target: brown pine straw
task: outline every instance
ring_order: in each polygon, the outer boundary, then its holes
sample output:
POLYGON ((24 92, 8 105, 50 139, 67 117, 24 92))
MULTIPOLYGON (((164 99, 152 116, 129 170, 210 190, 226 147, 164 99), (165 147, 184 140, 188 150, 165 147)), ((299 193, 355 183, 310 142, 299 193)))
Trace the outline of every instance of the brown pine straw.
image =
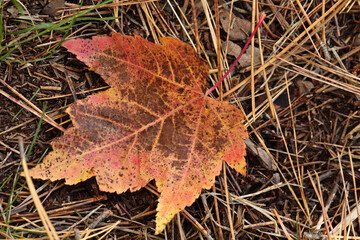
MULTIPOLYGON (((297 43, 306 35, 306 31, 309 31, 309 32, 317 26, 321 21, 325 19, 324 25, 325 24, 333 19, 332 18, 339 10, 343 8, 347 2, 347 0, 343 0, 335 3, 327 12, 314 22, 303 32, 285 47, 282 51, 272 58, 258 69, 254 72, 254 76, 257 75, 272 64, 279 58, 280 58, 287 53, 289 54, 292 47, 296 46, 297 43)), ((233 93, 237 90, 244 85, 248 83, 251 78, 251 76, 249 76, 242 81, 224 94, 224 97, 228 96, 233 93)), ((305 38, 299 43, 300 47, 307 39, 305 38)), ((317 28, 313 31, 317 32, 320 28, 317 28)))
POLYGON ((272 210, 276 217, 278 221, 278 222, 283 230, 283 231, 285 235, 288 240, 292 240, 293 238, 292 239, 284 224, 276 210, 277 209, 272 209, 272 210))
POLYGON ((35 187, 29 174, 29 171, 27 166, 25 153, 24 148, 24 143, 22 138, 19 138, 19 142, 20 154, 21 161, 24 171, 24 175, 26 179, 30 192, 34 201, 35 206, 37 210, 44 227, 47 234, 50 240, 60 240, 60 239, 46 212, 44 208, 36 191, 35 187))
MULTIPOLYGON (((314 172, 317 180, 317 184, 315 184, 313 178, 311 177, 309 178, 316 194, 320 204, 322 208, 322 210, 324 221, 325 230, 327 235, 328 239, 332 239, 330 236, 329 226, 330 228, 331 226, 330 221, 326 210, 321 192, 320 183, 318 175, 316 171, 314 172), (330 223, 330 227, 329 225, 330 223)), ((311 175, 311 174, 308 170, 307 172, 310 177, 311 175)), ((333 230, 332 232, 334 232, 333 230)))

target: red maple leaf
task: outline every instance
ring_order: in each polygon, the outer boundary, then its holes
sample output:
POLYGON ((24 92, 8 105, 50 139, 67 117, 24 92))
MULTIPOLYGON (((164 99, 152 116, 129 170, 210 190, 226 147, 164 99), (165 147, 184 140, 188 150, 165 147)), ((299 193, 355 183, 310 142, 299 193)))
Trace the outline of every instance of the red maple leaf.
POLYGON ((139 37, 130 37, 115 33, 111 36, 97 36, 90 39, 77 39, 64 42, 63 46, 76 55, 78 59, 86 63, 91 69, 100 74, 111 88, 78 101, 67 109, 74 126, 52 142, 53 151, 47 155, 42 163, 31 170, 31 175, 35 178, 55 180, 64 179, 67 184, 74 184, 95 176, 100 189, 104 191, 122 193, 127 190, 135 191, 146 185, 150 181, 154 179, 161 195, 158 202, 156 221, 156 233, 161 232, 174 215, 193 203, 200 193, 202 188, 210 188, 214 183, 215 178, 220 172, 223 160, 243 175, 246 171, 244 139, 248 138, 246 130, 241 122, 244 118, 242 112, 234 106, 205 96, 204 91, 208 70, 204 61, 198 58, 192 48, 173 38, 161 38, 162 45, 151 43, 139 37))

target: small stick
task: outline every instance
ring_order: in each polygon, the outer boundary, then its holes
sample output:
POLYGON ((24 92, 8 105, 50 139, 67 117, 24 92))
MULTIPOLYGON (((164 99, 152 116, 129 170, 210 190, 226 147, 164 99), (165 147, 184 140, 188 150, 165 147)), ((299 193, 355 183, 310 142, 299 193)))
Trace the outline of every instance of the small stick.
POLYGON ((57 83, 60 83, 60 81, 45 75, 37 72, 33 72, 35 73, 33 74, 47 79, 57 83))
POLYGON ((57 86, 40 86, 41 91, 42 90, 49 91, 60 91, 62 90, 61 87, 57 86))
POLYGON ((66 74, 66 73, 65 71, 66 78, 66 80, 68 84, 73 97, 75 102, 78 100, 77 95, 76 97, 76 92, 72 81, 69 75, 66 74))
POLYGON ((20 152, 13 148, 1 141, 0 140, 0 145, 2 145, 6 148, 11 150, 11 151, 15 153, 20 154, 20 152))
POLYGON ((113 215, 112 211, 107 209, 105 209, 104 212, 99 215, 88 227, 89 229, 93 229, 102 221, 112 215, 113 215))
POLYGON ((184 210, 181 211, 181 214, 185 216, 194 226, 195 224, 195 226, 208 240, 212 240, 213 239, 202 226, 193 216, 184 209, 184 210))

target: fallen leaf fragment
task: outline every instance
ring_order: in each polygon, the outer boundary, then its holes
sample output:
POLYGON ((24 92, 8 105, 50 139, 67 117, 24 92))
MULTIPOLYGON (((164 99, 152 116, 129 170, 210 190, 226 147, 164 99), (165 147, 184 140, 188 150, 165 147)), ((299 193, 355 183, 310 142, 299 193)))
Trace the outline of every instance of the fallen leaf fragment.
POLYGON ((43 8, 42 13, 45 14, 52 16, 55 16, 59 14, 59 10, 66 5, 64 0, 50 0, 47 5, 43 8))
POLYGON ((296 80, 296 85, 298 88, 300 94, 307 94, 311 92, 315 87, 313 83, 309 81, 299 80, 297 82, 296 80))
POLYGON ((244 141, 249 151, 256 156, 257 156, 260 162, 260 164, 268 170, 274 171, 276 170, 276 166, 271 158, 268 154, 263 148, 259 146, 249 139, 244 140, 244 141))
MULTIPOLYGON (((246 50, 241 59, 238 63, 239 63, 240 67, 247 67, 251 65, 251 46, 249 46, 246 50)), ((242 50, 242 48, 237 44, 231 41, 228 41, 228 50, 227 54, 236 57, 234 58, 238 57, 242 50)), ((254 65, 257 65, 261 63, 260 52, 259 48, 255 47, 254 48, 254 65)))
POLYGON ((6 7, 6 12, 7 12, 9 13, 11 18, 15 18, 18 17, 19 11, 15 6, 11 6, 7 8, 6 7))
MULTIPOLYGON (((227 54, 231 56, 237 57, 241 53, 242 49, 239 45, 231 41, 228 41, 227 44, 227 54)), ((225 40, 222 44, 222 46, 225 50, 226 46, 226 42, 225 40)), ((239 62, 241 62, 240 60, 239 62)))
POLYGON ((249 38, 249 37, 251 33, 251 22, 245 19, 242 19, 232 14, 230 20, 230 11, 223 11, 219 14, 220 20, 220 22, 225 32, 227 32, 229 36, 229 39, 235 41, 241 41, 249 38))
POLYGON ((41 164, 30 170, 31 175, 36 178, 55 180, 64 179, 67 184, 75 184, 95 176, 100 189, 104 191, 122 193, 128 190, 136 191, 154 179, 160 193, 156 219, 156 233, 160 233, 175 214, 193 203, 201 192, 201 188, 209 188, 214 184, 215 178, 220 172, 223 160, 241 174, 246 175, 245 150, 244 139, 248 138, 246 130, 241 122, 244 118, 242 112, 234 106, 205 96, 204 88, 208 72, 205 62, 197 57, 192 48, 173 38, 161 38, 162 45, 153 44, 139 37, 129 37, 116 33, 111 36, 97 36, 90 39, 78 39, 66 41, 63 45, 102 77, 111 88, 78 101, 67 109, 74 126, 52 142, 53 151, 47 155, 41 164))

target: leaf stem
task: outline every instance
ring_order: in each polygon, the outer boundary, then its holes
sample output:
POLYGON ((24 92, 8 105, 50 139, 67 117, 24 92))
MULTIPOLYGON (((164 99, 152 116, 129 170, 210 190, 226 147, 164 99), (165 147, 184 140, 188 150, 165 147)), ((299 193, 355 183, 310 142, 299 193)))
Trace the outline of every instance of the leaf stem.
MULTIPOLYGON (((257 31, 258 29, 265 17, 265 15, 263 12, 260 17, 259 21, 255 28, 250 37, 243 48, 241 52, 224 76, 211 88, 207 91, 206 90, 205 96, 209 95, 222 81, 226 78, 235 66, 242 56, 249 44, 250 44, 251 40, 257 31)), ((220 54, 219 52, 218 54, 220 54)))

